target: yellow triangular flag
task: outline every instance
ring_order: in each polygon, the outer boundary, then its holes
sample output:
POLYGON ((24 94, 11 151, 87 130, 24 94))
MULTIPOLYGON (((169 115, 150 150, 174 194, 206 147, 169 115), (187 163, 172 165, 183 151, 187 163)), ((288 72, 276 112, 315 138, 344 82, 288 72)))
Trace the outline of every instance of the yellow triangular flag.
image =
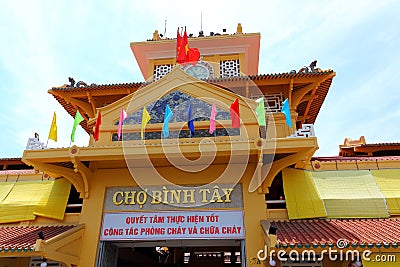
POLYGON ((49 133, 48 139, 51 139, 57 142, 57 130, 56 117, 56 113, 54 112, 53 118, 49 133))
POLYGON ((146 108, 145 106, 143 109, 142 117, 141 130, 141 138, 143 141, 144 137, 144 132, 145 128, 149 121, 150 121, 151 117, 149 113, 146 108))

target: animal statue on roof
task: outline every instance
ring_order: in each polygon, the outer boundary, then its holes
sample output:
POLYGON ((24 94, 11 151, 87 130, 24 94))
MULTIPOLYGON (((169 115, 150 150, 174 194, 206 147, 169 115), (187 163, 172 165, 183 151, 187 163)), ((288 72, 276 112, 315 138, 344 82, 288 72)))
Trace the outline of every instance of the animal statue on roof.
POLYGON ((75 85, 75 81, 72 77, 68 77, 68 81, 70 82, 69 86, 68 84, 67 87, 74 87, 75 85))
POLYGON ((307 66, 305 66, 299 70, 298 73, 309 73, 309 70, 307 66))
POLYGON ((315 60, 310 64, 309 68, 310 67, 311 72, 315 73, 316 72, 318 71, 316 67, 317 63, 317 60, 315 60))
POLYGON ((75 84, 75 82, 74 78, 70 77, 68 77, 68 81, 71 83, 69 85, 65 85, 65 87, 84 87, 88 86, 87 83, 83 82, 85 81, 80 81, 75 84))
POLYGON ((317 60, 315 60, 308 66, 310 67, 305 66, 298 71, 298 73, 315 73, 319 71, 319 68, 316 68, 317 62, 317 60))
POLYGON ((83 81, 79 81, 76 85, 76 87, 85 87, 88 85, 83 81))

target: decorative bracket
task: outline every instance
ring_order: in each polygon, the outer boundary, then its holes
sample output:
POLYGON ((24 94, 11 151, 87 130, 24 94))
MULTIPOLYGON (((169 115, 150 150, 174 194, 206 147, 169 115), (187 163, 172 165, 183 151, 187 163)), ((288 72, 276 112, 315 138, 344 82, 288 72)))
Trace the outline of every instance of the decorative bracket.
POLYGON ((71 97, 64 94, 59 95, 64 98, 64 99, 70 103, 75 105, 79 107, 87 114, 89 118, 91 118, 95 117, 95 114, 91 105, 91 104, 88 103, 71 97))
POLYGON ((43 257, 60 262, 64 263, 64 265, 69 267, 79 265, 79 253, 80 255, 81 242, 83 238, 85 227, 84 225, 80 225, 48 240, 37 239, 35 246, 35 252, 40 253, 43 257), (72 254, 71 251, 72 247, 74 248, 72 254))
POLYGON ((268 173, 268 168, 265 168, 265 166, 263 166, 262 171, 262 177, 265 177, 262 186, 262 192, 265 194, 269 192, 268 188, 270 187, 272 183, 275 176, 284 168, 297 163, 306 157, 313 154, 316 148, 314 148, 310 149, 304 150, 283 158, 273 162, 271 167, 268 173))
POLYGON ((79 193, 81 198, 87 198, 89 194, 89 192, 87 182, 84 182, 85 178, 82 177, 81 173, 77 173, 73 170, 69 168, 45 163, 36 163, 32 164, 28 162, 26 163, 30 165, 31 166, 33 166, 35 170, 42 171, 48 174, 53 177, 63 177, 70 181, 74 186, 79 193))
POLYGON ((74 173, 78 173, 81 175, 81 179, 83 184, 83 188, 85 188, 85 192, 80 192, 81 197, 86 199, 89 195, 89 184, 88 184, 91 179, 93 175, 93 172, 80 161, 76 156, 79 152, 79 148, 76 146, 72 146, 70 149, 70 155, 71 163, 73 163, 74 167, 74 173))

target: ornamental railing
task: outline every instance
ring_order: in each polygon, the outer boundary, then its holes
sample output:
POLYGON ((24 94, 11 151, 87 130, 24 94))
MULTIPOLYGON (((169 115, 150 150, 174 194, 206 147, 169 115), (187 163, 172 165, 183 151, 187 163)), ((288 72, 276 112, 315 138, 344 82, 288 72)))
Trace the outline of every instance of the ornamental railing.
POLYGON ((26 150, 37 150, 44 149, 47 147, 43 144, 45 143, 40 142, 38 138, 34 137, 36 138, 29 138, 26 146, 26 150))
POLYGON ((289 136, 295 138, 301 138, 314 137, 315 135, 314 128, 313 124, 302 124, 302 128, 299 129, 295 131, 296 132, 289 136))

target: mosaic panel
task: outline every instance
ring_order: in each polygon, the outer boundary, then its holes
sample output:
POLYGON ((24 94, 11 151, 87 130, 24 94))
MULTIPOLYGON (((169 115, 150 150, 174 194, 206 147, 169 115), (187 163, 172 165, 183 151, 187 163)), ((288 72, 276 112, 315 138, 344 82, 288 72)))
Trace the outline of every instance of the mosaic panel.
MULTIPOLYGON (((195 129, 194 135, 191 135, 190 130, 170 131, 168 139, 189 138, 199 138, 199 137, 203 138, 207 137, 224 136, 240 136, 240 129, 236 128, 221 128, 216 130, 213 134, 210 134, 208 129, 195 129)), ((141 135, 138 131, 138 133, 123 133, 121 136, 121 140, 127 141, 134 140, 141 140, 141 135)), ((161 139, 162 133, 160 132, 145 132, 145 136, 144 136, 146 140, 155 139, 161 139)), ((117 133, 112 134, 112 141, 118 141, 117 133)))
MULTIPOLYGON (((149 124, 163 123, 166 105, 168 104, 172 111, 173 115, 170 123, 179 122, 188 122, 188 111, 189 103, 191 103, 192 109, 192 117, 194 121, 209 121, 211 112, 212 105, 200 99, 191 96, 180 91, 173 91, 158 100, 146 106, 147 109, 151 117, 149 124)), ((140 109, 128 115, 128 116, 123 122, 124 125, 134 125, 141 124, 143 109, 140 109)), ((240 129, 217 129, 216 134, 217 136, 240 135, 240 129)), ((170 138, 189 138, 191 133, 187 130, 183 130, 179 131, 170 131, 170 138)), ((231 120, 230 115, 228 111, 225 111, 217 107, 216 120, 231 120)), ((140 133, 127 133, 122 135, 122 140, 141 140, 140 133)), ((201 129, 195 131, 195 135, 191 137, 206 137, 215 136, 209 134, 208 129, 200 130, 201 129)), ((145 135, 146 139, 161 139, 161 132, 146 132, 145 135)), ((117 134, 113 134, 112 141, 117 141, 117 134)), ((116 121, 114 125, 118 125, 118 121, 116 121)))

